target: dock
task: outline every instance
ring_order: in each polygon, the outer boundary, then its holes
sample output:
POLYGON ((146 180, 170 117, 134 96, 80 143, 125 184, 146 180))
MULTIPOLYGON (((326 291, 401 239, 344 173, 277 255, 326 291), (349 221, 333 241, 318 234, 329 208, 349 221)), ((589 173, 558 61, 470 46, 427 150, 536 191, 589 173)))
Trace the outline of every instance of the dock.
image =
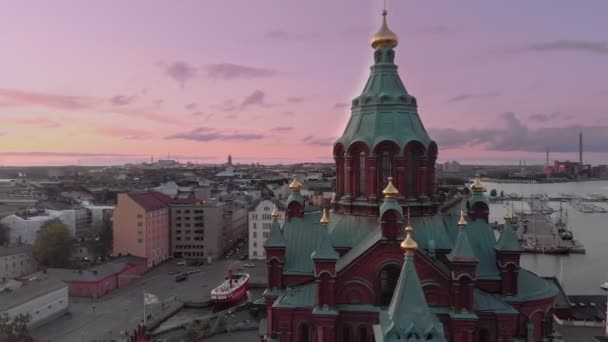
POLYGON ((584 246, 576 240, 565 240, 561 238, 556 225, 551 220, 550 216, 540 213, 523 213, 519 212, 518 217, 517 235, 521 241, 524 252, 531 253, 560 254, 579 253, 584 254, 585 250, 584 246))

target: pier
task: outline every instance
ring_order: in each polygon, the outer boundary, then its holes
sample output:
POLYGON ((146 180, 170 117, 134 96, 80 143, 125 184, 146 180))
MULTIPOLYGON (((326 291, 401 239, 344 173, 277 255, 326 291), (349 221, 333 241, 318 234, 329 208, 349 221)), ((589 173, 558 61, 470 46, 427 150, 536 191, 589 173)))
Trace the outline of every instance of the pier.
POLYGON ((531 213, 525 213, 517 213, 518 219, 517 234, 522 244, 523 251, 529 253, 559 254, 580 253, 585 253, 584 246, 576 240, 566 240, 561 238, 557 226, 552 222, 550 217, 544 214, 535 212, 531 213))

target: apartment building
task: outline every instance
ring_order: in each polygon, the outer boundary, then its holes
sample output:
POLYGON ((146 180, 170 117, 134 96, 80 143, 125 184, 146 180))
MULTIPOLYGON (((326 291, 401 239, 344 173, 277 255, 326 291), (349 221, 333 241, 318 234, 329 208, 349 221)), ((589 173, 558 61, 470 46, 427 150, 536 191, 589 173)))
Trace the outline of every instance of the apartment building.
MULTIPOLYGON (((270 200, 266 199, 259 202, 254 209, 248 212, 249 259, 265 259, 265 252, 264 245, 270 233, 270 229, 272 224, 272 219, 271 215, 275 204, 270 200)), ((285 211, 281 205, 278 206, 279 216, 278 221, 282 227, 285 217, 285 211)))
POLYGON ((118 194, 116 207, 114 211, 113 222, 113 254, 117 256, 131 255, 146 258, 148 269, 166 260, 170 255, 170 204, 172 200, 169 196, 155 191, 143 192, 118 194))
POLYGON ((37 269, 37 264, 32 256, 32 245, 20 244, 22 245, 6 246, 0 246, 0 283, 3 283, 10 279, 17 278, 35 272, 37 269))

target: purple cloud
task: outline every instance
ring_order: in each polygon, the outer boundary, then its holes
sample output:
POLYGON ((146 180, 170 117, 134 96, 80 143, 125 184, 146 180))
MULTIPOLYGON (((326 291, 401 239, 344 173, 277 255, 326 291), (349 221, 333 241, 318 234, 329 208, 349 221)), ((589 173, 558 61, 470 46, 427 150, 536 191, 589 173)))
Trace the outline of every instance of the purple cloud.
POLYGON ((307 136, 303 138, 302 137, 301 142, 308 145, 321 146, 332 146, 337 138, 335 137, 319 138, 312 136, 307 136))
POLYGON ((87 109, 98 105, 101 101, 95 98, 80 96, 62 95, 42 93, 30 91, 25 91, 10 89, 0 89, 0 104, 4 107, 24 107, 28 106, 45 107, 56 109, 69 110, 87 109))
POLYGON ((241 109, 243 109, 249 106, 255 105, 264 106, 268 106, 265 102, 265 94, 263 91, 259 90, 255 90, 249 95, 245 97, 241 103, 241 109))
POLYGON ((195 103, 190 103, 184 106, 184 108, 188 110, 192 110, 196 108, 197 106, 197 104, 195 103))
POLYGON ((291 131, 295 128, 291 126, 281 126, 280 127, 276 127, 269 129, 271 130, 269 131, 282 133, 291 131))
POLYGON ((263 134, 255 133, 243 133, 238 131, 228 132, 221 132, 216 129, 207 127, 200 127, 190 131, 181 133, 179 133, 165 137, 165 139, 172 140, 178 139, 183 140, 188 140, 201 142, 218 141, 246 141, 259 140, 265 137, 263 134))
POLYGON ((487 92, 485 93, 477 93, 465 94, 459 95, 451 98, 446 102, 450 103, 459 102, 478 98, 497 97, 501 95, 500 93, 496 92, 487 92))
POLYGON ((608 43, 603 41, 568 40, 558 40, 554 41, 530 44, 520 49, 523 52, 527 51, 530 52, 563 52, 572 51, 589 52, 593 54, 602 54, 600 55, 608 54, 608 43))
POLYGON ((203 67, 203 70, 208 78, 219 80, 253 79, 260 78, 265 78, 275 76, 278 72, 275 70, 252 67, 227 63, 223 63, 219 64, 210 64, 203 67))
POLYGON ((109 101, 112 105, 117 106, 121 106, 128 105, 133 102, 136 98, 136 96, 128 96, 118 95, 110 98, 109 101))
POLYGON ((163 68, 167 75, 179 83, 179 85, 183 88, 185 87, 186 83, 196 77, 197 73, 197 69, 194 67, 184 62, 181 61, 177 61, 172 63, 167 64, 165 63, 161 64, 163 68))
POLYGON ((288 103, 300 103, 305 101, 307 99, 300 97, 288 97, 287 100, 288 103))

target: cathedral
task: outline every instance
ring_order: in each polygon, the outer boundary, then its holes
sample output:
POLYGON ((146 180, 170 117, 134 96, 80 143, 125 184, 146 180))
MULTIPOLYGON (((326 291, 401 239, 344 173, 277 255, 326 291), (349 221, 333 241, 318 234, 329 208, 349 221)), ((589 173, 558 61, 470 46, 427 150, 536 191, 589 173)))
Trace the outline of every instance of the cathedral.
POLYGON ((371 42, 374 63, 362 93, 352 101, 351 116, 343 134, 333 145, 333 155, 336 165, 336 191, 329 210, 307 213, 301 190, 302 184, 295 178, 290 185, 285 224, 281 227, 276 216, 265 247, 268 278, 265 300, 267 314, 262 337, 265 341, 293 342, 450 341, 456 342, 499 341, 548 341, 552 334, 553 306, 558 289, 548 281, 520 267, 521 250, 509 216, 505 217, 505 227, 497 240, 488 222, 489 206, 483 185, 478 179, 471 188, 471 194, 439 205, 434 199, 436 188, 435 165, 439 147, 426 132, 419 115, 417 99, 405 89, 394 62, 398 36, 388 28, 385 10, 382 26, 371 42))

